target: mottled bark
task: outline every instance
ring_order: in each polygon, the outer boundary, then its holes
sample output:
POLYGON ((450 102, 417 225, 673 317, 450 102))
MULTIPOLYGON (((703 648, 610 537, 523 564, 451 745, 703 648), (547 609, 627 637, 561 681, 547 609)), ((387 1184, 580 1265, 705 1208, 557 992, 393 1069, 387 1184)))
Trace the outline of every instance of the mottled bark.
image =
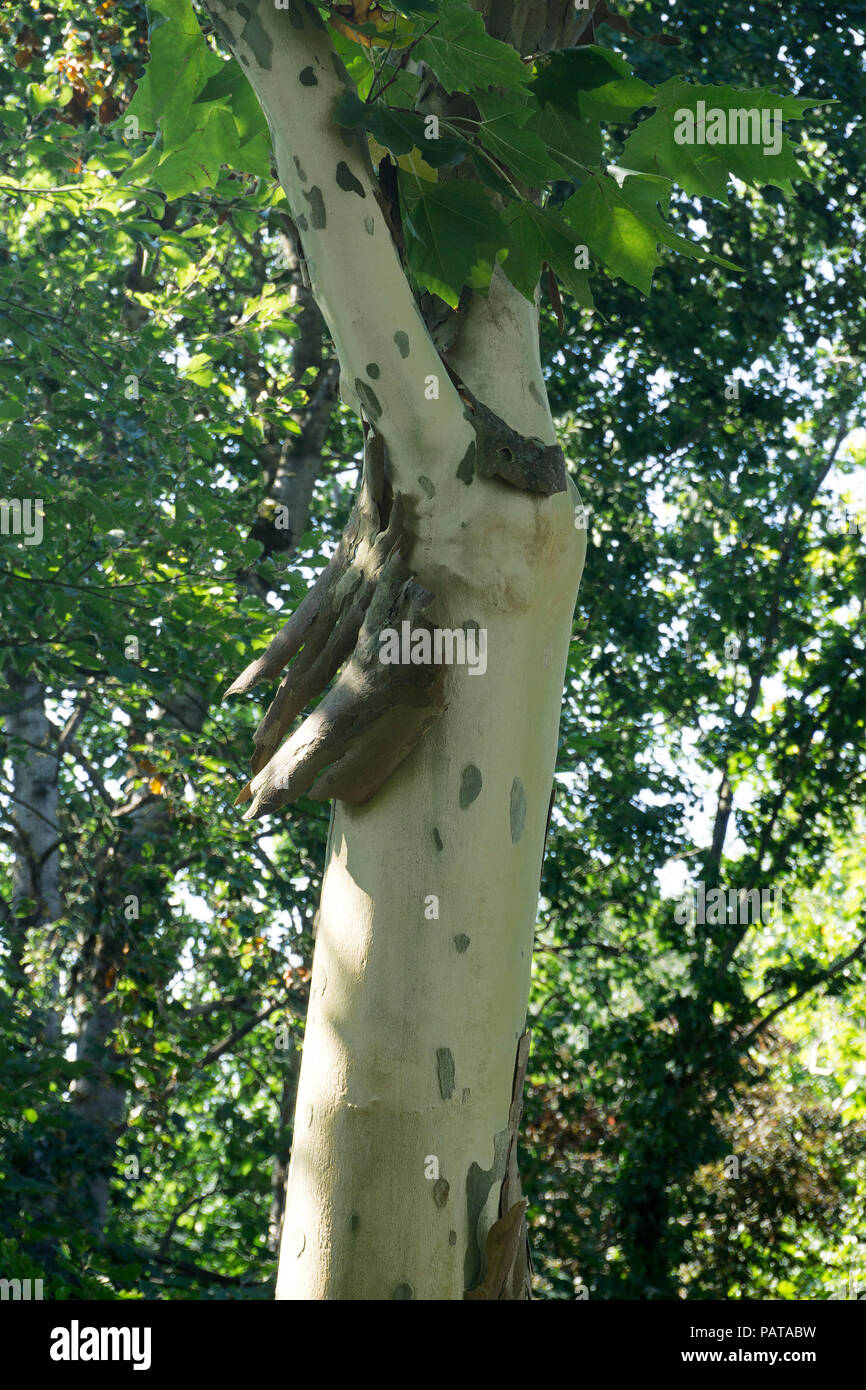
MULTIPOLYGON (((399 728, 379 724, 379 701, 395 671, 364 681, 379 581, 376 577, 354 649, 332 693, 281 750, 276 749, 302 694, 313 693, 301 644, 328 598, 321 590, 357 577, 339 562, 235 689, 273 678, 300 648, 300 668, 260 731, 249 789, 255 815, 310 786, 294 779, 314 740, 317 772, 331 760, 338 769, 353 755, 352 729, 332 719, 328 703, 344 682, 354 707, 355 765, 350 784, 326 783, 313 793, 337 795, 321 904, 281 1246, 278 1297, 288 1299, 519 1299, 529 1296, 524 1202, 517 1196, 516 1139, 534 917, 572 612, 584 556, 584 535, 574 525, 575 491, 565 479, 539 363, 537 311, 497 272, 487 298, 470 295, 444 337, 428 329, 402 268, 397 230, 362 140, 335 125, 332 112, 346 77, 317 9, 295 0, 283 11, 266 4, 209 0, 207 9, 249 76, 269 120, 279 176, 300 234, 311 284, 339 353, 342 397, 360 413, 388 459, 389 509, 400 507, 400 552, 410 581, 432 596, 423 621, 446 630, 475 627, 486 634, 486 672, 446 667, 440 706, 446 708, 401 745, 399 728)), ((521 42, 550 46, 583 20, 557 5, 549 40, 526 5, 521 42)), ((344 606, 331 605, 330 657, 317 673, 326 681, 350 650, 338 633, 344 606)), ((328 634, 316 635, 317 651, 329 650, 328 634)))

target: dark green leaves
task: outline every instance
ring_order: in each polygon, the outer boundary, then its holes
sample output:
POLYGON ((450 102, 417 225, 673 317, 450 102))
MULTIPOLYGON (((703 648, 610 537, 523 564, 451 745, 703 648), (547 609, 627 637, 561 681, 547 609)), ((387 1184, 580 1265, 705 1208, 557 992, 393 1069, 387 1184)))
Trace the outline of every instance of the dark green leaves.
POLYGON ((526 126, 536 108, 517 96, 503 96, 487 93, 477 95, 476 100, 482 119, 479 135, 480 141, 499 161, 507 166, 516 179, 534 188, 546 187, 552 179, 569 177, 568 171, 561 165, 535 132, 526 126))
POLYGON ((476 278, 489 280, 495 259, 505 240, 503 223, 484 190, 477 185, 462 181, 436 185, 401 170, 399 180, 404 227, 410 234, 407 243, 408 264, 417 282, 456 308, 461 287, 476 278))
POLYGON ((655 93, 653 88, 633 75, 626 61, 614 52, 594 46, 587 46, 554 53, 540 68, 532 83, 532 92, 545 105, 551 102, 577 117, 616 122, 626 121, 642 106, 653 104, 655 93))
POLYGON ((781 121, 800 118, 814 102, 779 97, 766 88, 742 92, 728 87, 697 86, 675 77, 658 88, 652 99, 657 111, 638 126, 625 143, 621 162, 628 168, 668 176, 692 196, 709 196, 726 203, 728 182, 731 174, 752 185, 773 184, 790 193, 792 180, 802 174, 781 121))
POLYGON ((572 230, 563 217, 553 209, 542 209, 528 202, 513 202, 503 216, 509 232, 509 250, 501 268, 515 286, 527 299, 532 299, 545 261, 553 269, 558 279, 582 307, 593 307, 587 270, 578 268, 576 239, 572 230))
POLYGON ((586 168, 598 165, 601 159, 601 135, 599 126, 596 122, 579 119, 560 107, 548 102, 540 111, 534 107, 527 128, 538 137, 567 177, 579 181, 585 176, 586 168))
POLYGON ((514 49, 490 37, 487 33, 480 15, 460 0, 444 0, 438 8, 438 19, 433 30, 414 46, 413 57, 430 65, 447 91, 469 91, 496 86, 511 88, 528 86, 529 74, 514 49))

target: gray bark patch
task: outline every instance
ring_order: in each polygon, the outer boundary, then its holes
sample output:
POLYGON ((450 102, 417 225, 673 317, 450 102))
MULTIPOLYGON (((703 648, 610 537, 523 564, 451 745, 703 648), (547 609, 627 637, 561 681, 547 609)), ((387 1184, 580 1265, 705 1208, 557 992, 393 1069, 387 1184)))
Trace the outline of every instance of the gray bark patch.
POLYGON ((356 393, 367 415, 373 420, 378 419, 382 412, 381 405, 374 391, 361 378, 356 377, 354 383, 356 393))
POLYGON ((444 1208, 447 1203, 450 1191, 450 1186, 446 1179, 440 1177, 435 1182, 433 1186, 433 1195, 436 1206, 440 1209, 444 1208))
POLYGON ((436 1053, 438 1082, 441 1098, 447 1101, 453 1095, 455 1083, 455 1066, 452 1052, 447 1048, 439 1048, 436 1053))
POLYGON ((470 937, 462 932, 454 936, 454 941, 457 951, 461 954, 465 953, 469 946, 471 941, 470 937))
POLYGON ((456 1246, 457 1240, 457 1232, 454 1230, 450 1230, 448 1239, 449 1241, 449 1245, 452 1247, 456 1246))
POLYGON ((404 331, 399 330, 394 333, 394 341, 397 346, 402 358, 408 358, 410 351, 409 337, 404 331))
POLYGON ((405 1301, 414 1299, 414 1292, 410 1283, 401 1283, 396 1286, 393 1295, 393 1300, 401 1300, 405 1301))
POLYGON ((311 65, 309 65, 299 72, 299 80, 302 85, 309 87, 318 85, 318 79, 311 65))
POLYGON ((512 842, 516 844, 522 835, 526 819, 526 796, 522 783, 519 778, 515 777, 512 783, 510 798, 510 825, 512 842))
POLYGON ((299 179, 303 182, 307 182, 307 177, 305 172, 301 165, 298 157, 294 154, 293 159, 299 179))
POLYGON ((311 208, 310 220, 313 229, 323 229, 326 225, 326 211, 323 196, 319 186, 313 185, 309 191, 303 189, 303 196, 309 201, 311 208))
POLYGON ((476 444, 473 440, 469 445, 465 454, 457 470, 457 477, 467 485, 471 484, 473 480, 475 471, 476 451, 476 444))
POLYGON ((375 380, 380 377, 380 369, 377 363, 371 362, 366 365, 365 370, 367 374, 371 379, 375 380))
POLYGON ((373 216, 365 216, 363 225, 368 235, 374 235, 375 227, 373 216))
POLYGON ((418 483, 429 499, 435 496, 435 487, 431 480, 425 475, 418 475, 418 483))
POLYGON ((360 1218, 356 1212, 352 1212, 349 1221, 349 1226, 352 1233, 356 1232, 359 1228, 360 1224, 360 1218))
POLYGON ((482 775, 478 767, 470 763, 463 768, 461 776, 461 783, 459 795, 459 804, 461 809, 465 809, 475 801, 480 793, 482 786, 482 775))
POLYGON ((438 851, 442 851, 444 846, 439 832, 437 828, 433 828, 433 834, 434 842, 438 851))
POLYGON ((337 186, 346 191, 357 193, 361 198, 365 198, 366 194, 362 184, 352 173, 348 165, 345 161, 340 161, 337 166, 336 175, 337 186))
POLYGON ((475 1161, 469 1167, 466 1180, 468 1235, 467 1248, 464 1260, 464 1289, 468 1291, 479 1282, 482 1272, 482 1244, 479 1231, 479 1222, 487 1203, 490 1192, 494 1184, 501 1184, 505 1174, 510 1137, 507 1127, 494 1136, 494 1159, 490 1170, 482 1170, 475 1161))
POLYGON ((239 39, 249 47, 262 69, 270 71, 272 63, 273 42, 270 35, 264 27, 257 12, 261 0, 253 0, 254 9, 245 3, 239 3, 237 7, 238 13, 246 20, 239 39))
POLYGON ((296 219, 296 224, 300 230, 304 232, 308 230, 309 225, 305 215, 303 214, 299 214, 296 219))

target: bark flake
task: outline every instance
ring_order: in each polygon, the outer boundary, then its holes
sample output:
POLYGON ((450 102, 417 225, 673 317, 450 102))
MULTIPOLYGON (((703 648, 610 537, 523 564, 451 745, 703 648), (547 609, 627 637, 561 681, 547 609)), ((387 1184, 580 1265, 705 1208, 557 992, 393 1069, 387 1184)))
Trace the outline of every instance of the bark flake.
MULTIPOLYGON (((486 477, 496 477, 514 487, 535 494, 547 496, 567 490, 567 479, 564 453, 559 445, 546 445, 539 438, 522 436, 460 384, 460 394, 470 407, 467 416, 476 432, 477 452, 475 462, 478 472, 486 477)), ((467 465, 464 459, 461 470, 467 465)))
POLYGON ((506 1171, 510 1137, 509 1131, 506 1127, 494 1136, 494 1158, 491 1167, 485 1171, 474 1160, 468 1169, 466 1181, 466 1200, 468 1227, 468 1240, 464 1263, 464 1288, 468 1291, 478 1283, 482 1272, 482 1245, 479 1236, 479 1223, 483 1215, 493 1185, 502 1182, 506 1171))
POLYGON ((361 198, 366 198, 366 193, 364 187, 354 175, 346 162, 342 160, 338 162, 336 173, 336 180, 338 187, 345 191, 357 193, 361 198))
POLYGON ((453 1056, 449 1048, 438 1048, 436 1054, 438 1079, 440 1094, 443 1100, 449 1100, 454 1093, 456 1071, 453 1056))
POLYGON ((399 330, 394 333, 394 341, 397 346, 402 358, 408 358, 410 351, 410 344, 408 335, 404 330, 399 330))
POLYGON ((311 209, 310 218, 312 228, 316 230, 324 229, 326 225, 326 211, 321 188, 314 184, 309 191, 303 189, 303 195, 310 204, 311 209))
POLYGON ((473 441, 469 445, 465 454, 457 470, 456 476, 467 486, 472 483, 474 477, 477 451, 476 443, 473 441))
POLYGON ((527 808, 525 791, 521 780, 515 776, 512 783, 510 798, 510 825, 512 842, 516 844, 520 839, 525 825, 527 808))
POLYGON ((382 413, 381 405, 374 391, 360 378, 356 377, 354 383, 356 393, 367 416, 372 420, 377 420, 382 413))
POLYGON ((470 763, 463 768, 461 776, 461 784, 459 796, 459 804, 461 809, 466 809, 477 799, 482 787, 482 775, 478 767, 470 763))
POLYGON ((465 953, 471 943, 470 937, 462 932, 454 936, 454 942, 458 953, 461 954, 465 953))

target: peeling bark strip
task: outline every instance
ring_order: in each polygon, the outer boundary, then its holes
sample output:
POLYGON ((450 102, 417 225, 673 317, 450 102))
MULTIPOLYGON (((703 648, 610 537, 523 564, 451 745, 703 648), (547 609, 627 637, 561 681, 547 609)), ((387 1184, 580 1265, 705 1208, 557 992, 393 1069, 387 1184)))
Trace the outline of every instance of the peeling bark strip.
POLYGON ((461 464, 457 475, 467 483, 471 482, 473 464, 479 474, 488 477, 497 477, 515 487, 535 494, 548 495, 567 491, 567 474, 564 454, 559 444, 545 445, 541 439, 522 436, 491 410, 476 399, 462 383, 459 394, 469 403, 470 411, 467 416, 476 431, 477 447, 472 457, 468 454, 461 464))
POLYGON ((248 666, 226 694, 243 693, 276 674, 295 658, 255 735, 251 779, 240 792, 236 804, 252 801, 245 820, 281 807, 306 792, 316 800, 336 797, 357 803, 368 799, 402 761, 416 741, 444 710, 445 667, 383 665, 379 659, 379 631, 408 619, 415 629, 430 627, 417 616, 432 602, 432 595, 416 583, 403 558, 409 543, 402 497, 392 495, 386 478, 384 441, 371 430, 368 437, 361 493, 336 551, 322 575, 262 656, 248 666), (346 662, 345 668, 332 690, 283 747, 278 748, 293 721, 346 662))
POLYGON ((525 1218, 527 1201, 521 1197, 517 1161, 517 1147, 523 1104, 523 1091, 530 1047, 530 1032, 525 1030, 518 1043, 507 1129, 494 1136, 494 1165, 486 1172, 473 1163, 467 1175, 467 1206, 470 1222, 470 1240, 464 1272, 467 1300, 526 1300, 531 1298, 528 1233, 525 1218), (490 1227, 486 1239, 484 1268, 482 1277, 478 1222, 483 1216, 489 1192, 498 1179, 502 1183, 498 1207, 499 1217, 490 1227))

